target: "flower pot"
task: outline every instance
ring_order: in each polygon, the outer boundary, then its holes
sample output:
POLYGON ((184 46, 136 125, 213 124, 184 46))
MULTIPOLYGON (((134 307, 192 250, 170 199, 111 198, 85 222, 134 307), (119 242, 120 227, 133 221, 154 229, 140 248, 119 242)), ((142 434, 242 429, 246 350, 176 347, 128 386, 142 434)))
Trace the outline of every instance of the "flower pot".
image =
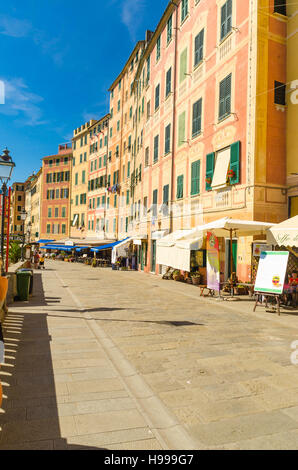
POLYGON ((202 278, 193 276, 192 279, 192 283, 195 285, 200 285, 201 279, 202 278))

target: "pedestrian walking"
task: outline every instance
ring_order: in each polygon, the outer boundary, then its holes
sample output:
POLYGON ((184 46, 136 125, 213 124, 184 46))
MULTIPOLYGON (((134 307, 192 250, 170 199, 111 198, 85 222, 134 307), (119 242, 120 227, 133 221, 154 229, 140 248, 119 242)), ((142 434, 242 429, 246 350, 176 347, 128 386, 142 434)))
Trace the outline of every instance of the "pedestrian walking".
POLYGON ((39 263, 40 269, 45 269, 45 258, 43 254, 40 254, 39 263))
POLYGON ((39 265, 39 254, 40 253, 36 252, 34 254, 34 268, 37 269, 38 269, 39 265))

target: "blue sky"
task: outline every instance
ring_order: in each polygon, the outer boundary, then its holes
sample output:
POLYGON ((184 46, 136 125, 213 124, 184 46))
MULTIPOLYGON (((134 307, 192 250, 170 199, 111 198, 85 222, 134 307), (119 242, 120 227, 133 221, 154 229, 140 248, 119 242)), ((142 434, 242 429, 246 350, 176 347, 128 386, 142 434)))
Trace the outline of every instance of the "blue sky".
POLYGON ((146 29, 154 30, 169 0, 107 0, 103 2, 83 2, 76 0, 11 0, 7 2, 1 2, 0 13, 0 80, 5 83, 5 104, 0 104, 0 152, 7 146, 16 164, 12 181, 24 181, 32 172, 39 169, 42 157, 57 153, 58 145, 71 139, 73 129, 92 118, 99 118, 108 112, 109 99, 108 88, 120 72, 134 47, 136 41, 144 39, 146 29))

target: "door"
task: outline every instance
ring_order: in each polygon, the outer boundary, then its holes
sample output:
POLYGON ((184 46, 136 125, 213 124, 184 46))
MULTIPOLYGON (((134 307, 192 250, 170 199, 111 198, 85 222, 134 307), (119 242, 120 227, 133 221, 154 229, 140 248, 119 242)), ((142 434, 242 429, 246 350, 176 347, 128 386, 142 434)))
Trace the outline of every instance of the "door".
POLYGON ((155 274, 156 268, 156 240, 152 240, 151 251, 151 272, 154 272, 155 274))
POLYGON ((144 242, 142 242, 141 249, 141 270, 144 271, 144 269, 147 264, 147 244, 144 242))
POLYGON ((232 243, 232 248, 233 264, 232 269, 231 271, 230 252, 230 239, 225 239, 226 245, 226 254, 225 265, 226 267, 225 272, 225 276, 226 280, 231 276, 232 272, 237 272, 237 240, 233 240, 232 243))

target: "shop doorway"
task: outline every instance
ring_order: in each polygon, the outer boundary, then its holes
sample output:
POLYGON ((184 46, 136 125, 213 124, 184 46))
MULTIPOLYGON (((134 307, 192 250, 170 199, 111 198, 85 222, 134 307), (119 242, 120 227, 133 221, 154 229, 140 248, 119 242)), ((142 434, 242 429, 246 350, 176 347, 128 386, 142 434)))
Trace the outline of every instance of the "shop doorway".
POLYGON ((230 246, 230 239, 226 239, 225 242, 225 280, 228 280, 233 272, 237 273, 237 243, 238 243, 237 239, 233 239, 232 244, 232 249, 233 263, 231 268, 230 246))
POLYGON ((141 253, 140 257, 141 261, 141 270, 144 271, 144 269, 147 264, 147 244, 146 242, 142 242, 141 247, 141 253))
POLYGON ((152 240, 151 245, 151 272, 154 272, 155 274, 156 268, 156 240, 152 240))

